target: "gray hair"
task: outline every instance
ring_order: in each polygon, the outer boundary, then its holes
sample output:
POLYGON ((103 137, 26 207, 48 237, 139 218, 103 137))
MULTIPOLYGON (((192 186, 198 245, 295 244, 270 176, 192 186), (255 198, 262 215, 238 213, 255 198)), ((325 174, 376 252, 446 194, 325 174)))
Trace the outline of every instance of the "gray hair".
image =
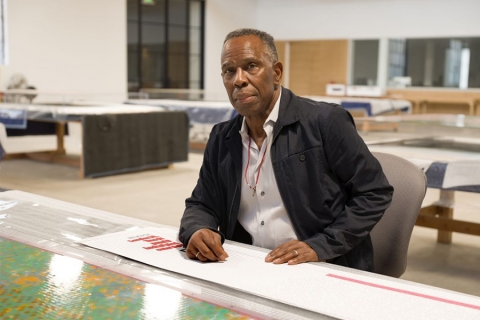
POLYGON ((263 31, 255 29, 244 28, 242 29, 238 29, 231 32, 227 35, 225 39, 223 44, 225 44, 228 40, 244 36, 248 36, 252 35, 258 37, 263 43, 267 48, 269 52, 268 53, 270 60, 274 63, 278 61, 278 57, 277 50, 275 45, 274 38, 269 34, 263 31))

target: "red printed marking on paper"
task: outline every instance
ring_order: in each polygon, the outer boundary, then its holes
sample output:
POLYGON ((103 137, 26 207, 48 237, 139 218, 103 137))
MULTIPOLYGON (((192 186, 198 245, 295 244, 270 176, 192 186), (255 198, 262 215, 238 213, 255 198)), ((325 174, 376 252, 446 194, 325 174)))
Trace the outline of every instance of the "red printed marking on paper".
POLYGON ((148 250, 155 249, 158 251, 161 251, 183 247, 184 246, 180 243, 165 239, 161 237, 157 236, 146 236, 148 237, 143 237, 135 239, 129 240, 126 241, 130 242, 134 242, 141 241, 149 243, 151 246, 144 247, 142 248, 148 250))
POLYGON ((436 301, 445 303, 473 309, 480 310, 480 306, 447 299, 439 297, 424 294, 412 291, 405 290, 387 286, 377 284, 346 277, 333 274, 327 274, 328 277, 344 280, 355 283, 368 286, 386 290, 393 291, 399 293, 410 295, 418 297, 436 301))
POLYGON ((130 240, 127 241, 131 242, 144 241, 149 241, 150 239, 155 240, 159 237, 155 236, 148 236, 146 237, 142 237, 130 240))

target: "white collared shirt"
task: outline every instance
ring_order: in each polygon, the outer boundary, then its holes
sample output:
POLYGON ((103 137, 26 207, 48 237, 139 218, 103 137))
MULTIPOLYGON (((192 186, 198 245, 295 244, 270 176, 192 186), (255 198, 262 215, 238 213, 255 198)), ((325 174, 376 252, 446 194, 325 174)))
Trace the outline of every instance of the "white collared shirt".
POLYGON ((244 117, 240 132, 243 146, 242 158, 243 170, 242 168, 241 199, 238 220, 243 227, 252 237, 253 245, 265 248, 272 249, 290 240, 297 238, 279 192, 274 173, 270 155, 270 151, 273 139, 273 129, 278 117, 281 92, 275 104, 273 109, 264 123, 263 127, 267 135, 260 150, 252 139, 249 151, 249 138, 247 125, 244 117), (248 152, 250 152, 250 157, 247 180, 251 187, 254 187, 258 174, 260 174, 256 188, 256 192, 253 196, 253 191, 247 184, 245 180, 245 172, 247 167, 248 157, 248 152), (263 163, 259 169, 259 167, 265 151, 265 157, 263 163))

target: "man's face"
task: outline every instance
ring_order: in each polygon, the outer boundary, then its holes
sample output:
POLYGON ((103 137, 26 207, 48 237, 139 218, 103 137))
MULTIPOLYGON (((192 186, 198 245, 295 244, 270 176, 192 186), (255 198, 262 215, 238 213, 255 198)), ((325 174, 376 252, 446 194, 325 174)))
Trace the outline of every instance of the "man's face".
POLYGON ((270 112, 274 104, 275 89, 281 84, 282 66, 280 62, 272 63, 267 48, 259 38, 252 35, 230 39, 224 45, 221 57, 222 76, 224 85, 229 96, 230 101, 239 114, 247 117, 259 115, 260 117, 266 111, 270 112))

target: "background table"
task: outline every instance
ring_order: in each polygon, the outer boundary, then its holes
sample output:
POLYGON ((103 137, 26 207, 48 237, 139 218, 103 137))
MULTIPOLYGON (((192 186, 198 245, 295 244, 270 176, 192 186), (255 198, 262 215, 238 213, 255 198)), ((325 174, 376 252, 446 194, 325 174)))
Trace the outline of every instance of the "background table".
MULTIPOLYGON (((54 124, 57 143, 55 149, 45 152, 23 152, 26 156, 39 160, 74 165, 80 168, 79 177, 94 177, 146 169, 167 167, 173 163, 188 160, 188 138, 189 126, 187 113, 179 111, 166 111, 160 108, 149 106, 113 105, 61 106, 53 105, 9 104, 0 104, 0 109, 15 110, 21 110, 26 113, 26 117, 30 122, 48 126, 54 124), (80 157, 67 156, 64 144, 65 128, 67 122, 81 122, 82 132, 81 142, 82 150, 80 157)), ((27 126, 25 133, 22 129, 15 130, 23 134, 29 134, 27 126)), ((5 147, 8 156, 8 149, 5 147)))
POLYGON ((214 125, 221 122, 230 120, 238 114, 229 101, 198 101, 184 100, 162 99, 133 99, 126 102, 128 104, 155 106, 168 110, 184 111, 189 115, 190 127, 190 135, 189 133, 190 146, 195 149, 204 149, 209 137, 211 131, 214 125))
POLYGON ((412 104, 407 100, 398 99, 380 98, 345 97, 325 96, 308 96, 306 97, 316 101, 321 101, 338 104, 351 112, 353 116, 365 116, 369 117, 374 116, 378 116, 384 114, 408 114, 412 112, 412 104))
POLYGON ((420 226, 438 229, 438 242, 447 243, 452 242, 452 232, 457 232, 480 236, 480 224, 478 223, 454 219, 455 192, 460 191, 480 193, 480 117, 460 115, 428 114, 430 115, 421 115, 382 116, 356 119, 360 128, 366 123, 371 127, 394 124, 396 133, 382 139, 366 141, 370 150, 395 154, 413 162, 424 169, 426 174, 428 187, 440 190, 439 200, 431 205, 422 208, 416 223, 420 226))

